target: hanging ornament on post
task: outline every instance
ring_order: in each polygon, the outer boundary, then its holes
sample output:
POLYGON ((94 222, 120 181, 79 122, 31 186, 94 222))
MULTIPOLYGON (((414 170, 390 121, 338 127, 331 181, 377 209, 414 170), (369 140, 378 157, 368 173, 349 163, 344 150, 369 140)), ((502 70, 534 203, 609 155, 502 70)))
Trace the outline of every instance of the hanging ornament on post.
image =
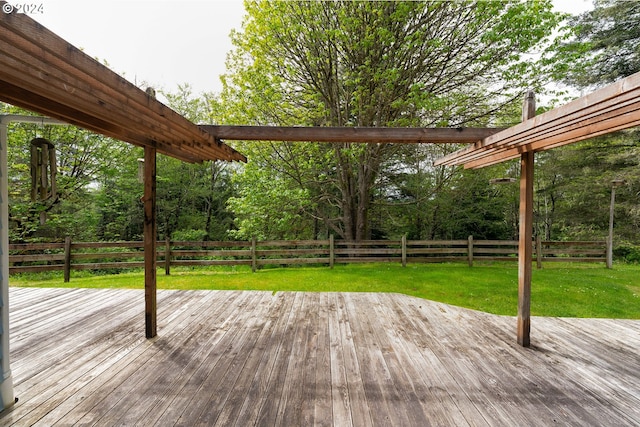
MULTIPOLYGON (((32 202, 45 202, 49 200, 55 200, 57 195, 56 186, 56 182, 57 168, 55 147, 53 143, 43 138, 35 138, 30 142, 31 152, 31 198, 32 202)), ((46 212, 42 211, 40 215, 40 224, 46 223, 46 212)))

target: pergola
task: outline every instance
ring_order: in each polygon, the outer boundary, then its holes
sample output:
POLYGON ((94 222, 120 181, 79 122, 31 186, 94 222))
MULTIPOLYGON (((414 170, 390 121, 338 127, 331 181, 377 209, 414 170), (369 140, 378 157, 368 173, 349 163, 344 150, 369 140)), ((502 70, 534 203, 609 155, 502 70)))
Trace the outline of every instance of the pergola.
MULTIPOLYGON (((24 14, 0 14, 0 100, 108 136, 143 147, 145 151, 144 209, 145 271, 145 328, 147 337, 156 336, 156 297, 155 256, 156 252, 155 195, 156 153, 162 153, 191 163, 209 160, 246 161, 243 155, 225 144, 222 140, 261 140, 378 143, 469 143, 469 147, 440 160, 439 165, 463 164, 467 167, 480 167, 519 157, 522 165, 521 179, 518 328, 518 343, 529 346, 529 315, 531 272, 531 251, 533 183, 533 157, 535 152, 637 125, 640 121, 640 73, 552 111, 533 118, 533 94, 527 98, 523 123, 507 129, 354 128, 229 126, 196 125, 157 101, 151 91, 144 92, 24 14)), ((13 388, 9 363, 8 304, 8 192, 6 138, 0 141, 0 314, 2 323, 0 329, 2 376, 0 380, 0 410, 13 404, 13 388)), ((9 117, 0 122, 0 131, 6 130, 9 117)))

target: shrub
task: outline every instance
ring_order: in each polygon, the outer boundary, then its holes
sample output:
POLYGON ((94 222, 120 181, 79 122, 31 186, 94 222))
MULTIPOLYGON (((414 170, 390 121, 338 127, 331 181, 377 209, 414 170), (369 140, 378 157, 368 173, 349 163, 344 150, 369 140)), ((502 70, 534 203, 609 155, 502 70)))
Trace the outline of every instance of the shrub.
POLYGON ((614 248, 613 253, 615 258, 623 260, 629 263, 640 263, 640 246, 637 246, 629 244, 625 244, 614 248))

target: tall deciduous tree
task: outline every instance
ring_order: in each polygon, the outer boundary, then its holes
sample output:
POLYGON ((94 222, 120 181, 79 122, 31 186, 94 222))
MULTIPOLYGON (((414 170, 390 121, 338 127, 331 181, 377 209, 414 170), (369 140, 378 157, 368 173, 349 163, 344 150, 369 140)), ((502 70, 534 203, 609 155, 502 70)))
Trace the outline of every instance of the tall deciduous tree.
MULTIPOLYGON (((322 126, 478 126, 490 124, 496 114, 525 88, 537 85, 536 68, 526 53, 541 44, 561 19, 553 13, 550 1, 453 2, 347 1, 320 2, 312 1, 252 1, 245 4, 248 14, 241 32, 234 35, 235 50, 229 58, 224 100, 231 109, 227 123, 322 126)), ((388 194, 385 167, 410 154, 415 148, 380 144, 359 145, 337 143, 316 149, 290 148, 290 144, 265 144, 253 146, 247 153, 249 158, 271 159, 270 181, 285 183, 287 188, 300 190, 306 199, 298 214, 321 221, 326 229, 348 240, 367 239, 372 233, 370 213, 374 202, 388 194), (308 152, 291 159, 290 152, 308 152)), ((264 198, 246 195, 243 206, 261 202, 264 198)), ((248 181, 254 172, 247 172, 248 181)))

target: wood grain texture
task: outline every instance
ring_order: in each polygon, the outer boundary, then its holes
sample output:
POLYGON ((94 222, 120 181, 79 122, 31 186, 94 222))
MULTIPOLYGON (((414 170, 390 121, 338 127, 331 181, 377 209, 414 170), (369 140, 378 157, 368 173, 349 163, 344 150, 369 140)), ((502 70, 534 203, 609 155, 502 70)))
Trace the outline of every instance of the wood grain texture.
POLYGON ((365 426, 606 425, 640 426, 640 320, 534 318, 531 325, 531 348, 522 348, 512 340, 516 317, 497 316, 402 295, 379 293, 328 293, 212 291, 158 291, 158 336, 150 341, 144 338, 144 290, 119 290, 10 288, 12 370, 18 404, 0 415, 0 426, 98 425, 181 426, 209 425, 232 426, 365 426))

